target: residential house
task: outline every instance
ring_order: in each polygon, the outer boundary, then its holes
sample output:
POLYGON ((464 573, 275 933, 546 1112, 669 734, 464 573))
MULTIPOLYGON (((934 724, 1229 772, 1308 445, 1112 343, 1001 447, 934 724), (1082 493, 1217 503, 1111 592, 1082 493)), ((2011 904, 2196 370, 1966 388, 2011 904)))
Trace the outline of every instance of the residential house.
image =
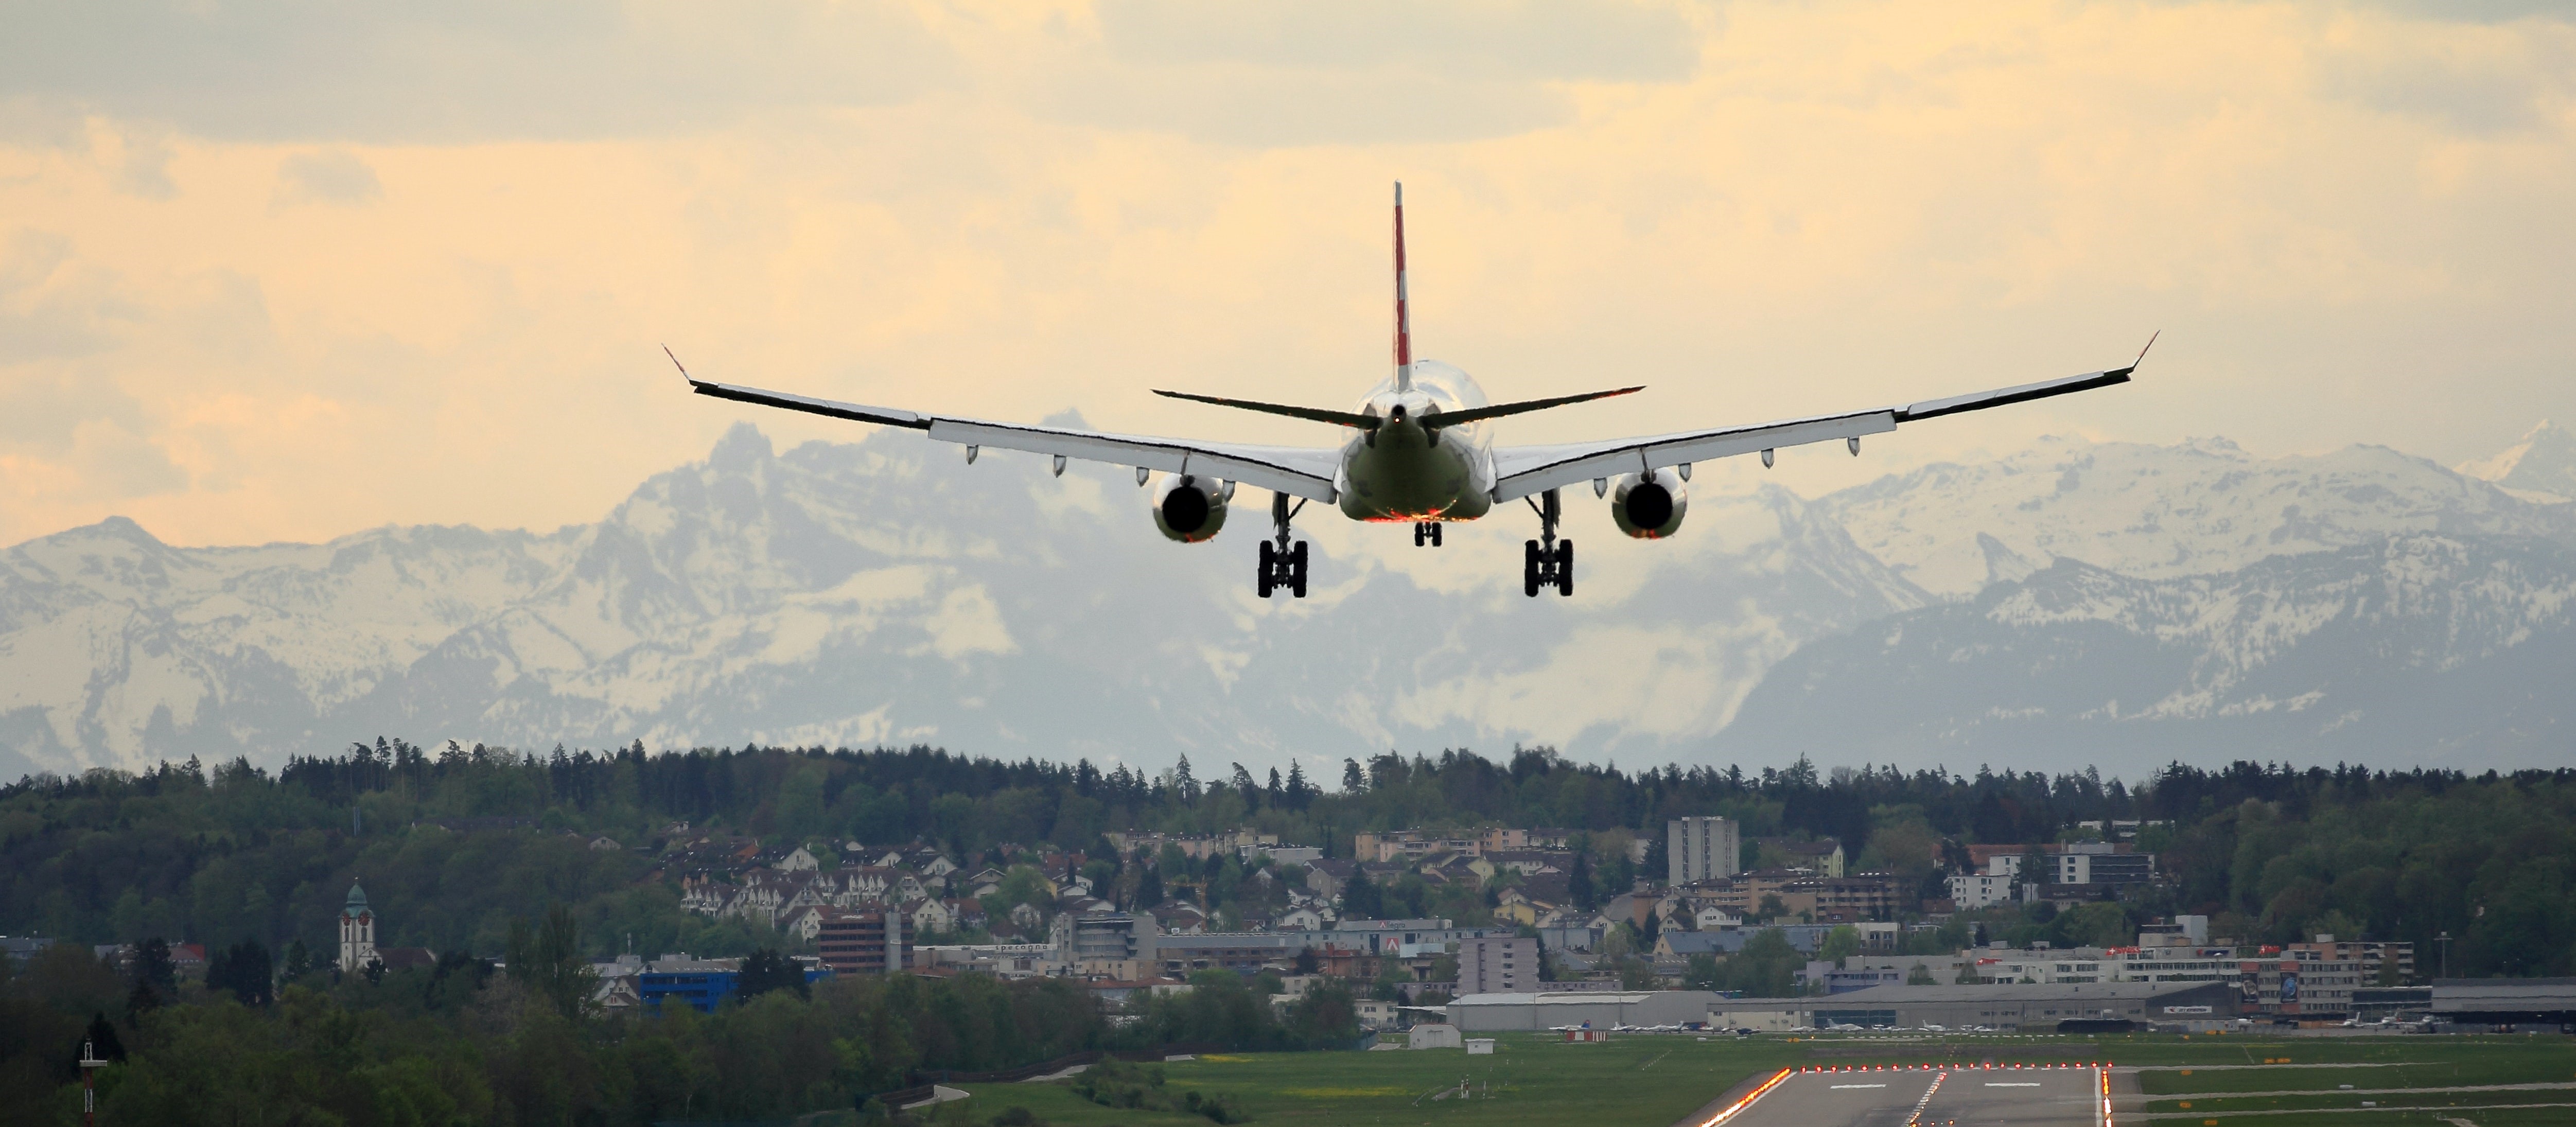
POLYGON ((1320 859, 1307 864, 1306 884, 1315 893, 1328 899, 1338 900, 1346 883, 1358 873, 1357 862, 1343 859, 1320 859))
POLYGON ((1317 908, 1309 905, 1300 905, 1281 913, 1274 922, 1274 927, 1279 930, 1320 930, 1328 926, 1332 918, 1317 908))
POLYGON ((957 915, 950 902, 936 898, 926 898, 910 906, 908 919, 913 933, 945 933, 955 929, 957 925, 957 915))
POLYGON ((1809 840, 1789 837, 1764 837, 1754 839, 1765 860, 1777 860, 1781 867, 1809 869, 1818 877, 1840 877, 1845 875, 1845 853, 1841 843, 1832 839, 1809 840))
POLYGON ((1488 862, 1498 871, 1508 871, 1528 875, 1544 873, 1570 873, 1574 865, 1573 853, 1563 851, 1549 850, 1516 849, 1512 850, 1489 850, 1482 855, 1482 859, 1488 862))
POLYGON ((1503 851, 1544 850, 1564 850, 1576 831, 1563 828, 1539 828, 1533 829, 1495 828, 1483 831, 1480 836, 1481 850, 1488 854, 1503 851))

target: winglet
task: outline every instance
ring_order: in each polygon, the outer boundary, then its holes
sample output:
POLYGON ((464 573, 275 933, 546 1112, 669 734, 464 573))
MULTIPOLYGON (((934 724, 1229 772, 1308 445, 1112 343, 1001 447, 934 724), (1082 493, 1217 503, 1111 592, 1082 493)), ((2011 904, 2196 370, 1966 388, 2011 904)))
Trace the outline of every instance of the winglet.
POLYGON ((694 385, 698 382, 686 371, 685 366, 678 361, 675 355, 666 344, 661 346, 673 363, 687 381, 694 385))
POLYGON ((1398 391, 1411 390, 1408 296, 1401 181, 1397 181, 1394 190, 1395 350, 1395 386, 1398 391))
POLYGON ((2133 370, 2142 363, 2145 356, 2159 337, 2161 331, 2160 329, 2153 332, 2149 341, 2141 350, 2136 359, 2130 367, 2133 370))

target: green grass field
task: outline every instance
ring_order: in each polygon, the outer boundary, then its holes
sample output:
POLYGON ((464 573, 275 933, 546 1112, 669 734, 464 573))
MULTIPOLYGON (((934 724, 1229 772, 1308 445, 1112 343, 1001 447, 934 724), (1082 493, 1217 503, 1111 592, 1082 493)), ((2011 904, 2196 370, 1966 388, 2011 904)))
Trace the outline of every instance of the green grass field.
MULTIPOLYGON (((1796 1064, 2103 1060, 2158 1068, 2138 1075, 2147 1108, 2121 1114, 2119 1123, 2199 1124, 2206 1115, 2232 1127, 2459 1127, 2458 1119, 2483 1127, 2576 1124, 2576 1106, 2488 1110, 2498 1104, 2576 1104, 2576 1088, 2360 1095, 2342 1090, 2565 1083, 2576 1086, 2576 1044, 2562 1038, 2492 1037, 2281 1038, 2250 1035, 1927 1039, 1899 1041, 1634 1035, 1598 1044, 1568 1045, 1536 1034, 1498 1036, 1495 1055, 1469 1057, 1459 1050, 1264 1054, 1216 1057, 1164 1065, 1169 1092, 1221 1093, 1250 1112, 1254 1123, 1404 1127, 1473 1122, 1481 1127, 1572 1124, 1581 1127, 1666 1127, 1753 1075, 1796 1064), (1464 1082, 1473 1086, 1472 1098, 1438 1097, 1464 1082)), ((1087 1103, 1060 1083, 963 1085, 975 1096, 966 1110, 977 1124, 1014 1105, 1062 1127, 1207 1127, 1209 1121, 1192 1115, 1118 1110, 1087 1103)))

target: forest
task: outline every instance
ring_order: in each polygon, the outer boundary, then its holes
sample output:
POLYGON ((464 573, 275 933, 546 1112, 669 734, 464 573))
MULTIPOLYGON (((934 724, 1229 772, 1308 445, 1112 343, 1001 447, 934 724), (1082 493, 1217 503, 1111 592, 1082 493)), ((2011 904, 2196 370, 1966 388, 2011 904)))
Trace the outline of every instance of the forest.
MULTIPOLYGON (((1116 858, 1105 835, 1116 828, 1199 834, 1248 826, 1347 857, 1356 832, 1402 828, 1557 827, 1573 830, 1595 902, 1658 870, 1662 821, 1683 814, 1727 814, 1754 836, 1834 837, 1866 868, 1899 872, 1929 892, 1971 844, 2033 844, 2077 838, 2082 821, 2133 821, 2167 879, 2128 902, 1994 920, 1998 937, 2103 943, 2158 913, 2204 912, 2220 934, 2280 942, 2320 931, 2418 942, 2447 931, 2454 975, 2576 973, 2576 773, 2171 766, 2133 784, 2095 774, 1955 773, 1659 766, 1631 772, 1522 748, 1500 762, 1463 751, 1345 761, 1333 785, 1237 767, 1202 781, 1187 762, 1148 777, 1127 767, 971 758, 924 747, 862 751, 771 748, 527 752, 382 740, 267 771, 241 761, 27 778, 0 789, 0 933, 56 939, 0 982, 0 1120, 70 1122, 78 1091, 69 1048, 86 1039, 122 1060, 104 1073, 108 1122, 270 1121, 269 1107, 303 1109, 280 1121, 574 1123, 757 1118, 852 1104, 935 1070, 1013 1067, 1081 1050, 1186 1041, 1249 1049, 1337 1048, 1356 1034, 1350 993, 1329 989, 1280 1015, 1261 996, 1273 983, 1202 974, 1194 990, 1115 1015, 1075 983, 899 976, 789 984, 710 1014, 602 1018, 575 988, 587 961, 623 951, 748 954, 784 945, 765 928, 681 911, 678 864, 653 846, 711 832, 787 847, 932 845, 967 864, 1010 864, 1023 848, 1079 849, 1122 902, 1189 894, 1220 913, 1254 884, 1236 859, 1116 858), (379 916, 379 943, 436 949, 436 967, 347 976, 317 966, 350 883, 362 882, 379 916), (119 970, 86 945, 137 941, 164 961, 171 941, 204 944, 211 966, 192 982, 152 958, 119 970), (1630 866, 1626 841, 1654 842, 1644 866, 1630 866)), ((1769 933, 1732 959, 1693 959, 1687 984, 1779 995, 1804 958, 1769 933)), ((1403 877, 1345 904, 1363 914, 1482 913, 1473 892, 1403 877)))
MULTIPOLYGON (((1201 781, 1186 762, 1151 777, 1127 767, 971 758, 925 747, 860 751, 774 748, 520 752, 450 744, 436 751, 382 738, 337 756, 298 758, 272 773, 243 762, 26 778, 0 789, 0 933, 106 943, 156 936, 210 945, 325 946, 350 883, 363 882, 380 918, 380 942, 497 955, 511 924, 568 905, 594 953, 744 953, 771 938, 679 911, 677 877, 643 846, 676 822, 776 842, 932 843, 965 864, 1015 846, 1054 846, 1105 857, 1109 829, 1205 833, 1248 826, 1347 857, 1355 832, 1414 827, 1565 826, 1605 843, 1642 835, 1653 847, 1642 875, 1660 875, 1663 821, 1686 814, 1727 814, 1753 835, 1833 837, 1860 867, 1896 872, 1932 891, 1968 845, 2070 840, 2082 821, 2137 820, 2168 881, 2122 909, 2137 917, 2183 911, 2211 915, 2220 934, 2277 943, 2320 931, 2429 944, 2447 931, 2455 974, 2576 974, 2576 770, 2508 774, 2236 764, 2214 771, 2176 763, 2133 785, 2093 773, 1949 773, 1869 768, 1659 766, 1631 772, 1524 748, 1499 761, 1463 751, 1345 761, 1335 786, 1237 766, 1201 781)), ((1476 911, 1472 898, 1443 902, 1415 887, 1386 889, 1383 912, 1476 911)), ((1222 895, 1242 871, 1154 874, 1150 866, 1121 885, 1189 881, 1201 896, 1222 895)), ((1622 891, 1631 875, 1621 850, 1605 849, 1596 896, 1622 891)))

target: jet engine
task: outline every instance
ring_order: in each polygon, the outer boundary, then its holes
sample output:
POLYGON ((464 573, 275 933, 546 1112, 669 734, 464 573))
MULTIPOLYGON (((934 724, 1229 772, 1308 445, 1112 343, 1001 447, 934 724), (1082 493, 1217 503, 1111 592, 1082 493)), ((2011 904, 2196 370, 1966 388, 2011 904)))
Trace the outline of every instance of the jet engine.
POLYGON ((1192 543, 1210 540, 1220 531, 1225 521, 1227 505, 1234 491, 1233 484, 1210 477, 1186 474, 1165 474, 1153 495, 1153 512, 1157 528, 1169 540, 1192 543))
POLYGON ((1623 475, 1617 479, 1610 494, 1612 516, 1620 531, 1631 538, 1654 539, 1672 536, 1682 524, 1687 502, 1685 484, 1670 467, 1639 474, 1623 475))

